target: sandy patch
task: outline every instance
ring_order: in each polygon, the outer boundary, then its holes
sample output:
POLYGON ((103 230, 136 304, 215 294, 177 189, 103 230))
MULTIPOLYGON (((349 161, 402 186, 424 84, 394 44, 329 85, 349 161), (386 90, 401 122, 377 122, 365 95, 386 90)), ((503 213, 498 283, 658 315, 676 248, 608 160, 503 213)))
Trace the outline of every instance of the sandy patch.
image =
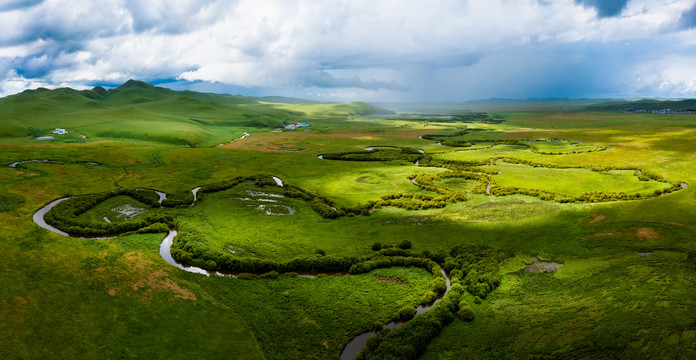
POLYGON ((143 255, 137 252, 130 252, 123 255, 124 260, 128 263, 130 268, 138 270, 143 270, 148 267, 153 263, 151 261, 143 257, 143 255))
POLYGON ((636 231, 636 235, 639 239, 644 240, 653 240, 657 239, 662 238, 662 234, 651 228, 640 228, 636 231))
POLYGON ((22 306, 28 304, 28 300, 20 296, 16 296, 13 301, 14 304, 18 306, 22 306))
POLYGON ((118 290, 113 288, 109 289, 108 289, 107 293, 111 296, 115 296, 118 292, 118 290))
POLYGON ((593 234, 593 237, 612 237, 616 235, 614 232, 608 231, 604 231, 602 232, 598 232, 593 234))
POLYGON ((597 216, 588 223, 590 224, 594 224, 599 222, 605 219, 606 217, 603 215, 599 215, 597 216))
POLYGON ((149 274, 146 278, 140 279, 139 281, 132 285, 132 290, 136 291, 141 289, 145 290, 141 300, 148 302, 154 292, 159 290, 173 293, 175 299, 192 300, 196 301, 197 299, 195 295, 190 290, 182 288, 175 282, 168 277, 168 273, 162 270, 158 270, 149 274))
POLYGON ((377 140, 378 138, 379 137, 369 136, 359 136, 357 137, 353 137, 353 139, 364 140, 377 140))

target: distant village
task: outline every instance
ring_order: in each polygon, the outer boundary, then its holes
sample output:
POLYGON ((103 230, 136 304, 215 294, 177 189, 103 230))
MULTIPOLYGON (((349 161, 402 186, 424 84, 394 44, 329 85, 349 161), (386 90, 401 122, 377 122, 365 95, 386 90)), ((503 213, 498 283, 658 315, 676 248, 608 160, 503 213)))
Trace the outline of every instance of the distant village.
POLYGON ((696 110, 675 110, 669 109, 651 110, 639 109, 627 108, 622 112, 627 113, 642 113, 665 114, 689 114, 696 113, 696 110))
POLYGON ((310 124, 308 123, 298 123, 294 124, 284 124, 283 127, 284 129, 291 130, 295 130, 296 128, 310 126, 310 124))
MULTIPOLYGON (((55 129, 52 134, 61 135, 65 135, 69 133, 66 129, 60 128, 55 128, 55 129)), ((34 138, 38 141, 42 141, 53 140, 56 138, 53 136, 41 136, 34 138)), ((84 135, 79 135, 80 138, 84 139, 87 137, 84 135)))

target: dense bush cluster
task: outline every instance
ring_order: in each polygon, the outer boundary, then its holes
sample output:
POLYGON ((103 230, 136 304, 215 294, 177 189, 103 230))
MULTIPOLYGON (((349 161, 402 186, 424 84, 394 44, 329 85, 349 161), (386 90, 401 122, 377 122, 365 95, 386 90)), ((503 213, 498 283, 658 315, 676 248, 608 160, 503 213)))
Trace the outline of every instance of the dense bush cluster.
POLYGON ((253 180, 256 178, 253 175, 248 177, 236 177, 232 179, 224 181, 211 184, 204 185, 199 188, 199 193, 212 193, 221 191, 229 189, 243 182, 253 180))
POLYGON ((503 187, 496 185, 492 184, 490 188, 490 194, 497 196, 504 196, 516 194, 527 195, 537 197, 543 200, 547 200, 559 202, 564 203, 576 202, 576 198, 572 196, 564 195, 552 192, 542 190, 522 188, 516 187, 503 187))
POLYGON ((459 307, 459 311, 457 312, 457 316, 461 319, 465 321, 469 322, 474 320, 474 315, 473 310, 470 304, 469 303, 465 301, 461 301, 458 306, 459 307))
POLYGON ((417 149, 408 147, 380 146, 374 150, 370 150, 347 152, 343 152, 323 154, 323 159, 332 160, 359 161, 383 161, 402 160, 410 162, 415 162, 425 157, 425 154, 420 153, 417 149))
POLYGON ((445 270, 450 270, 451 279, 452 283, 461 283, 468 292, 483 299, 500 284, 499 264, 499 260, 500 255, 496 249, 486 246, 460 245, 453 248, 450 253, 451 258, 446 259, 444 266, 445 270))
POLYGON ((193 204, 194 200, 193 192, 186 192, 184 193, 168 194, 166 199, 163 200, 161 204, 163 208, 164 207, 174 208, 175 207, 187 207, 193 204))
POLYGON ((422 210, 434 208, 444 208, 450 201, 448 196, 440 196, 436 197, 428 194, 416 193, 393 193, 395 194, 384 195, 374 204, 374 208, 379 208, 385 206, 390 206, 397 207, 409 210, 422 210))
POLYGON ((148 189, 123 189, 119 191, 121 195, 126 195, 147 205, 156 208, 160 207, 159 199, 159 195, 155 191, 148 189))
POLYGON ((346 210, 337 208, 333 206, 333 202, 329 199, 315 192, 289 184, 285 185, 285 196, 292 198, 299 198, 308 201, 313 210, 317 212, 321 217, 331 219, 347 215, 347 214, 360 215, 367 215, 369 212, 366 204, 364 207, 346 210))
POLYGON ((400 266, 403 267, 416 267, 425 269, 431 272, 436 277, 442 277, 439 264, 428 258, 400 256, 378 256, 365 261, 357 262, 350 267, 349 272, 351 274, 357 274, 366 273, 376 269, 400 266))
POLYGON ((645 172, 637 169, 634 175, 637 176, 640 181, 649 181, 651 180, 659 182, 668 182, 665 178, 658 174, 653 173, 649 172, 645 172))
POLYGON ((112 235, 141 230, 145 232, 154 232, 167 231, 173 224, 173 220, 170 215, 156 214, 149 214, 137 220, 111 223, 86 219, 79 219, 78 217, 98 204, 110 198, 118 196, 135 196, 146 201, 153 200, 147 194, 149 190, 133 190, 123 189, 110 192, 90 195, 72 197, 59 203, 44 215, 44 220, 49 224, 72 235, 83 236, 99 236, 112 235), (155 226, 158 222, 163 225, 155 226))

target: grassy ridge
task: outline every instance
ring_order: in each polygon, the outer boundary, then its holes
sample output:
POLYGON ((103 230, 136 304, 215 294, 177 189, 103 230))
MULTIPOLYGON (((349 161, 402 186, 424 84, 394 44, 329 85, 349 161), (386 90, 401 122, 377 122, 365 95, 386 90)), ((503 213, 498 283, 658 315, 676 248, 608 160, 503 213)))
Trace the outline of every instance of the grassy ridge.
POLYGON ((28 90, 19 94, 0 99, 0 114, 4 125, 0 136, 13 137, 49 135, 54 128, 67 128, 70 134, 56 137, 61 141, 82 141, 79 134, 91 139, 127 139, 193 146, 209 146, 230 141, 244 129, 261 129, 279 127, 284 121, 298 118, 312 119, 316 116, 330 116, 342 119, 348 116, 382 114, 390 111, 368 104, 359 102, 344 104, 286 104, 264 103, 246 97, 171 90, 154 86, 138 81, 130 80, 119 87, 108 90, 98 87, 91 90, 78 91, 69 88, 28 90))

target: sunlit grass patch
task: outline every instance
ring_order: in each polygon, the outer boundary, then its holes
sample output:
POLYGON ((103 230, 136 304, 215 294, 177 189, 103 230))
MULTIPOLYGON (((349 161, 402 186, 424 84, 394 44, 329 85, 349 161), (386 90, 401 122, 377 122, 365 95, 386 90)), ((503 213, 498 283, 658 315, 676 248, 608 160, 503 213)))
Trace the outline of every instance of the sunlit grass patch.
POLYGON ((512 145, 502 144, 491 147, 485 147, 481 144, 481 148, 472 148, 475 150, 465 151, 452 151, 435 154, 433 156, 434 159, 463 161, 476 161, 485 160, 496 157, 515 156, 522 152, 529 152, 528 148, 520 145, 512 145))
POLYGON ((634 175, 635 171, 627 170, 613 170, 598 172, 587 169, 557 169, 538 167, 533 167, 517 164, 511 164, 503 162, 498 162, 490 168, 500 171, 499 175, 494 176, 496 183, 501 186, 517 187, 542 190, 573 196, 578 196, 584 193, 596 191, 603 191, 637 193, 645 196, 654 194, 654 192, 669 188, 671 184, 666 184, 653 181, 641 181, 634 175))

